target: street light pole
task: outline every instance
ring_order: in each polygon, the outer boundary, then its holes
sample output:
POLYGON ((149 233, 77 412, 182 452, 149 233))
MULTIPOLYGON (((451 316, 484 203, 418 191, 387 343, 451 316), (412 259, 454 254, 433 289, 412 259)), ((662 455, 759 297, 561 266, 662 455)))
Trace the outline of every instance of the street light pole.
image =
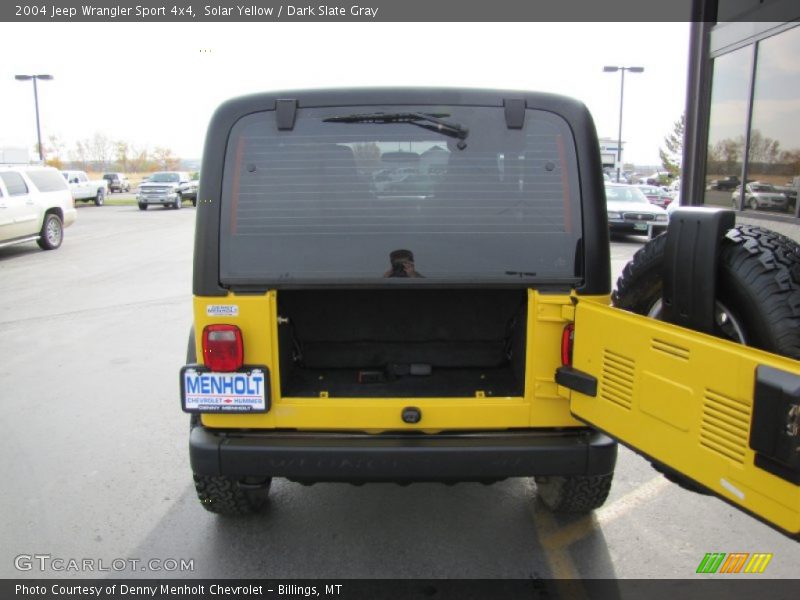
POLYGON ((621 71, 620 105, 619 116, 618 141, 617 154, 617 173, 616 182, 620 183, 622 163, 622 127, 623 113, 624 91, 625 71, 629 71, 635 73, 640 73, 644 71, 644 67, 608 66, 604 66, 603 72, 612 72, 621 71))
POLYGON ((16 75, 15 80, 23 81, 32 80, 34 93, 37 137, 39 161, 43 163, 44 161, 42 147, 40 123, 38 99, 38 95, 37 80, 52 80, 54 76, 46 74, 40 74, 36 75, 16 75))

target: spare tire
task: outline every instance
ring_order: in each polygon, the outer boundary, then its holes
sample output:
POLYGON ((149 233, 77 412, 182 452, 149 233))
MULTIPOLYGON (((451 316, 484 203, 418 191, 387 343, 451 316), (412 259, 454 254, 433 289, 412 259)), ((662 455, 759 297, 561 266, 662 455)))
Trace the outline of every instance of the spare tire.
MULTIPOLYGON (((787 237, 760 227, 742 225, 729 230, 722 241, 717 268, 717 291, 714 335, 796 359, 800 359, 800 246, 787 237)), ((663 235, 649 242, 637 252, 622 273, 612 297, 614 306, 658 319, 661 312, 662 272, 667 236, 663 235)))

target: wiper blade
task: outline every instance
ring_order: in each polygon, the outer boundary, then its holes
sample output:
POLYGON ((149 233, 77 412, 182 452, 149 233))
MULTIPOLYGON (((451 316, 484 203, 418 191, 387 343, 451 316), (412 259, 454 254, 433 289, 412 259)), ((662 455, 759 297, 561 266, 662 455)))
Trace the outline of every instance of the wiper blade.
POLYGON ((397 123, 407 123, 451 137, 460 139, 456 147, 462 150, 467 146, 465 140, 469 134, 469 129, 457 123, 442 120, 442 117, 449 117, 449 113, 424 113, 408 112, 406 113, 380 113, 358 114, 325 118, 322 122, 359 123, 392 124, 397 123))

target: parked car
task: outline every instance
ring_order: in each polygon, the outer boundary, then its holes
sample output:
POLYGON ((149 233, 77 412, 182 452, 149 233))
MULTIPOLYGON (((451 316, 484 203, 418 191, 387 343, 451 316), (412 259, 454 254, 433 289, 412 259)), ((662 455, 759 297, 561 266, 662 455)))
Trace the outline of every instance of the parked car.
POLYGON ((648 201, 662 208, 666 208, 673 200, 673 196, 667 191, 665 191, 662 187, 650 185, 639 185, 635 186, 642 191, 648 201))
POLYGON ((605 188, 608 219, 610 231, 614 233, 622 233, 655 236, 666 231, 668 223, 668 214, 664 209, 650 202, 638 187, 624 184, 606 183, 605 188))
POLYGON ((197 200, 197 195, 199 184, 199 180, 191 180, 181 185, 180 189, 180 193, 183 200, 191 200, 193 206, 196 206, 197 200))
POLYGON ((94 201, 96 206, 103 206, 105 197, 108 193, 108 183, 106 179, 91 180, 84 171, 67 170, 62 172, 63 177, 67 182, 72 193, 73 199, 77 201, 94 201))
POLYGON ((51 250, 58 248, 63 240, 63 228, 72 224, 76 219, 77 213, 72 195, 65 180, 56 169, 49 167, 8 166, 0 168, 0 247, 27 242, 36 241, 42 249, 51 250))
MULTIPOLYGON (((754 210, 768 209, 787 210, 789 203, 787 196, 770 184, 758 182, 753 182, 745 185, 744 198, 744 207, 754 210)), ((741 187, 737 187, 732 194, 732 207, 737 208, 741 194, 741 187)))
POLYGON ((730 191, 741 185, 741 181, 735 174, 724 178, 712 180, 707 184, 707 189, 709 190, 730 191))
POLYGON ((109 191, 110 193, 117 192, 129 192, 131 187, 130 183, 126 175, 119 173, 107 173, 102 176, 108 183, 109 191))
POLYGON ((137 196, 138 205, 140 210, 145 210, 151 205, 160 205, 180 209, 182 204, 182 197, 181 188, 190 181, 188 173, 180 171, 166 171, 153 173, 147 181, 141 184, 137 196))
MULTIPOLYGON (((588 108, 576 101, 550 94, 459 89, 339 89, 252 95, 228 101, 211 119, 203 156, 203 201, 196 206, 192 316, 185 364, 180 370, 180 405, 188 413, 190 465, 199 502, 214 513, 253 513, 264 507, 273 477, 283 477, 305 484, 324 482, 496 481, 508 477, 534 477, 537 499, 556 512, 587 513, 606 500, 617 457, 612 435, 657 463, 671 479, 717 495, 758 515, 796 538, 800 530, 794 449, 785 432, 797 429, 797 404, 800 275, 795 268, 800 248, 788 238, 748 224, 718 231, 733 220, 731 211, 677 209, 669 231, 646 244, 625 268, 612 295, 607 214, 635 227, 666 227, 667 215, 632 186, 603 185, 597 165, 598 136, 588 108), (415 194, 376 191, 360 176, 383 152, 401 146, 413 152, 439 147, 447 169, 415 194), (685 258, 698 250, 689 270, 685 258), (705 297, 707 282, 719 282, 705 297)), ((138 441, 150 442, 146 428, 138 441)))
POLYGON ((797 203, 798 188, 792 185, 791 180, 787 185, 781 186, 774 186, 775 190, 785 195, 787 199, 787 206, 786 210, 792 212, 794 211, 797 203))

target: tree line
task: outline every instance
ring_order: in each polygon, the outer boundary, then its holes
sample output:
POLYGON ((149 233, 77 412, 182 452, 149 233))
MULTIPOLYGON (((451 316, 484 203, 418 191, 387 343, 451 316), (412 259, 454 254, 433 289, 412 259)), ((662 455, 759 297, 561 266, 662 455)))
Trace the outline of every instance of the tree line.
POLYGON ((70 147, 56 134, 50 134, 42 148, 45 164, 60 169, 70 168, 88 171, 150 172, 160 170, 177 170, 180 165, 180 158, 176 156, 170 148, 157 146, 151 150, 147 145, 141 146, 122 140, 114 140, 99 132, 90 137, 78 140, 70 147))
MULTIPOLYGON (((800 171, 800 148, 789 150, 781 148, 780 141, 766 136, 759 129, 752 129, 748 141, 743 134, 735 138, 724 138, 708 145, 706 172, 723 175, 739 175, 746 150, 749 168, 752 172, 764 175, 797 175, 800 171)), ((685 127, 685 114, 674 123, 672 131, 664 138, 665 149, 660 147, 659 151, 663 166, 669 173, 676 176, 680 173, 685 127)))
MULTIPOLYGON (((757 129, 753 129, 750 134, 749 145, 747 149, 747 158, 750 170, 763 175, 769 174, 776 175, 795 175, 800 172, 800 149, 789 150, 781 149, 779 141, 764 135, 757 129)), ((743 135, 736 138, 728 138, 720 140, 708 147, 708 172, 723 174, 739 174, 745 154, 746 139, 743 135)))

